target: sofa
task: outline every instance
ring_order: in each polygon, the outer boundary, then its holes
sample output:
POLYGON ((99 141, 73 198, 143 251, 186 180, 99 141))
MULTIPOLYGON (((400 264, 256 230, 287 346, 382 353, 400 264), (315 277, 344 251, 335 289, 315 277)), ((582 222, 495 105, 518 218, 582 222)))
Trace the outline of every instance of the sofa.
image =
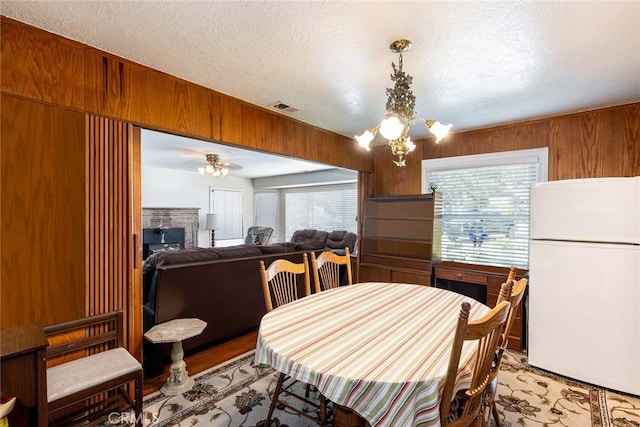
MULTIPOLYGON (((218 343, 242 335, 258 328, 261 318, 266 312, 258 263, 262 259, 267 267, 273 260, 282 258, 298 263, 302 262, 302 253, 309 253, 310 245, 289 243, 267 245, 244 245, 216 248, 193 248, 176 251, 157 252, 148 257, 143 264, 143 328, 145 332, 155 325, 177 318, 199 318, 208 323, 202 334, 182 342, 185 351, 198 347, 218 343)), ((154 371, 169 359, 171 346, 152 344, 144 340, 144 354, 145 374, 153 376, 154 371)), ((304 295, 302 282, 298 294, 304 295)))
POLYGON ((296 230, 291 237, 291 243, 302 245, 306 245, 311 248, 334 252, 339 255, 344 255, 344 248, 348 246, 350 253, 353 253, 357 238, 356 234, 343 230, 330 232, 313 229, 304 229, 302 230, 296 230))

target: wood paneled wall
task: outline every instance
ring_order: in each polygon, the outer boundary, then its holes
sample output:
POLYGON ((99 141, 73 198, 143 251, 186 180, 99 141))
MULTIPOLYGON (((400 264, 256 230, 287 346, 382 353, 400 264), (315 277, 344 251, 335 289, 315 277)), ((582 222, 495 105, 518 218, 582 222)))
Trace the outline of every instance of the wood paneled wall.
POLYGON ((139 147, 139 141, 134 141, 133 126, 124 122, 88 115, 86 119, 87 127, 88 162, 87 167, 87 248, 86 312, 88 316, 110 312, 120 309, 124 311, 125 338, 127 347, 135 354, 141 355, 142 331, 140 327, 142 304, 140 257, 140 252, 137 243, 139 239, 133 238, 135 225, 130 214, 141 209, 134 199, 132 182, 133 178, 131 166, 134 147, 139 147))
POLYGON ((372 156, 362 150, 349 138, 312 126, 270 110, 254 105, 140 65, 5 17, 1 17, 1 52, 0 71, 2 75, 0 88, 3 92, 72 108, 158 130, 280 154, 356 170, 372 172, 372 156))
POLYGON ((455 133, 437 145, 428 139, 419 142, 415 151, 408 156, 406 168, 398 168, 391 162, 392 156, 389 147, 377 147, 374 151, 374 170, 375 182, 374 191, 376 195, 404 195, 421 193, 421 160, 426 159, 545 147, 549 148, 549 180, 614 176, 640 176, 640 102, 625 105, 478 130, 455 133))
POLYGON ((85 134, 85 114, 3 95, 0 99, 2 105, 1 114, 1 253, 0 320, 2 328, 31 323, 51 324, 79 318, 84 316, 86 267, 84 262, 86 245, 85 212, 86 165, 85 134))
POLYGON ((2 94, 2 275, 1 328, 32 322, 51 324, 128 305, 129 350, 139 357, 141 341, 140 260, 131 255, 140 244, 140 173, 139 126, 157 130, 330 164, 354 170, 372 172, 372 156, 360 150, 350 139, 109 54, 5 17, 0 17, 0 90, 2 94))

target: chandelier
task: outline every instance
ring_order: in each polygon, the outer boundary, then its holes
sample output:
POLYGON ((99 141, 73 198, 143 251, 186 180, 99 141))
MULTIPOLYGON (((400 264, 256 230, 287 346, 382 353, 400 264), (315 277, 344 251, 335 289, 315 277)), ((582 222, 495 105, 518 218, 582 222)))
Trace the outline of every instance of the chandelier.
POLYGON ((409 135, 409 128, 417 120, 423 121, 428 129, 435 137, 438 144, 448 134, 452 125, 444 125, 437 121, 422 118, 415 115, 415 97, 411 90, 412 76, 403 72, 403 58, 402 54, 411 48, 411 40, 401 39, 393 42, 390 46, 391 52, 400 54, 398 66, 392 63, 393 73, 390 78, 394 83, 394 87, 385 89, 388 97, 386 105, 387 114, 380 124, 366 131, 361 135, 355 137, 359 145, 370 151, 370 144, 378 132, 387 140, 394 156, 398 156, 398 160, 393 162, 400 167, 406 166, 404 156, 414 150, 415 146, 409 135))
POLYGON ((221 162, 219 155, 215 154, 207 154, 206 159, 208 163, 206 166, 200 167, 197 169, 202 176, 206 173, 213 175, 214 177, 223 176, 227 176, 229 169, 228 170, 229 164, 221 162))

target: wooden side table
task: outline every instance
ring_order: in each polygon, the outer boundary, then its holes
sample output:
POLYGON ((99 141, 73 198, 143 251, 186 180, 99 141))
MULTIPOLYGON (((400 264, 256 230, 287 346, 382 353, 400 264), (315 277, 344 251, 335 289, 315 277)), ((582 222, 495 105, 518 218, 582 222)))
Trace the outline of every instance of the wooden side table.
POLYGON ((153 326, 148 332, 144 334, 145 338, 154 344, 161 343, 173 343, 171 354, 171 363, 169 376, 166 382, 160 390, 166 395, 175 395, 183 393, 191 389, 194 383, 193 379, 189 377, 186 368, 186 364, 183 359, 184 354, 182 342, 187 339, 201 334, 207 325, 207 323, 197 318, 185 318, 183 319, 176 319, 153 326))

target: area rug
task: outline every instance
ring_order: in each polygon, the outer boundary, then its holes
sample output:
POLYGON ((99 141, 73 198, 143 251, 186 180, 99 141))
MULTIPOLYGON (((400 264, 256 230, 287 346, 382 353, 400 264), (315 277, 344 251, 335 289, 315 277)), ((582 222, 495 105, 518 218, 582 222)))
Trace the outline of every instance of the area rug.
MULTIPOLYGON (((532 368, 527 364, 525 355, 517 352, 506 352, 503 361, 496 398, 502 425, 506 427, 526 426, 603 427, 640 427, 640 398, 616 393, 566 379, 532 368)), ((270 397, 276 384, 276 376, 270 368, 254 365, 252 351, 232 360, 194 376, 196 382, 193 389, 181 395, 168 397, 158 392, 146 397, 144 407, 145 426, 183 426, 250 427, 261 426, 270 405, 270 397)), ((280 409, 275 411, 270 427, 304 427, 317 425, 304 417, 280 409)), ((109 425, 130 425, 131 421, 124 419, 119 424, 114 418, 109 425)))

